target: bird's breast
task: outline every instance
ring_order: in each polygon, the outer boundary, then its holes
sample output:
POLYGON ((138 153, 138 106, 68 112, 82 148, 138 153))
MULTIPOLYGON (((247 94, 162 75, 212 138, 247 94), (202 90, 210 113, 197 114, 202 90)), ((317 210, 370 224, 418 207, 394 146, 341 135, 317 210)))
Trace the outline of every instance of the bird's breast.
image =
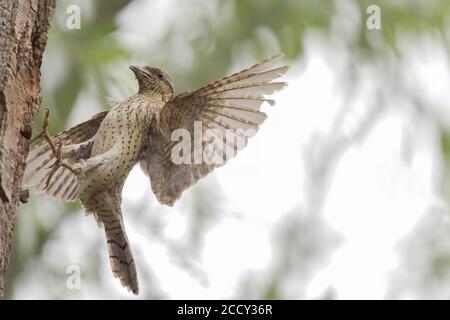
POLYGON ((113 108, 104 119, 96 135, 92 152, 93 155, 100 154, 109 150, 114 146, 121 145, 132 148, 136 145, 136 147, 143 143, 144 138, 148 132, 149 127, 153 116, 155 112, 155 109, 150 102, 135 100, 130 101, 126 100, 113 108))
POLYGON ((112 109, 105 118, 100 127, 95 137, 93 147, 90 158, 96 157, 100 157, 107 152, 113 152, 112 161, 108 161, 103 168, 100 168, 98 172, 95 172, 95 181, 93 180, 90 184, 95 185, 97 181, 101 181, 102 185, 122 185, 132 168, 136 163, 146 140, 154 110, 139 104, 134 103, 126 105, 119 105, 112 109))

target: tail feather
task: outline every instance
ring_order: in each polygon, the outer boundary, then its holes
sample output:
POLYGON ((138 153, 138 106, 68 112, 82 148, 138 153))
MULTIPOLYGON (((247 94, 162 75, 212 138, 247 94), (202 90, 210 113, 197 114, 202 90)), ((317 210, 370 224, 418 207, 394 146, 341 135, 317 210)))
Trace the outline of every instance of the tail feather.
POLYGON ((126 288, 134 294, 138 294, 139 291, 138 284, 136 267, 133 255, 130 247, 121 216, 111 212, 103 212, 105 211, 96 213, 97 220, 103 224, 105 232, 111 267, 113 272, 114 276, 120 280, 122 286, 126 288))

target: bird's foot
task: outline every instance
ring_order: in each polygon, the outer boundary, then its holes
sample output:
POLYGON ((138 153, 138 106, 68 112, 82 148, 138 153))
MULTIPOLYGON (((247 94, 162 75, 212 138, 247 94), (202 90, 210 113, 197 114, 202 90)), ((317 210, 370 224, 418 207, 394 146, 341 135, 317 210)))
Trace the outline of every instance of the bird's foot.
POLYGON ((31 144, 40 139, 43 138, 49 143, 53 151, 55 145, 54 144, 48 132, 49 122, 49 109, 47 108, 45 108, 45 113, 44 117, 42 130, 37 136, 32 139, 31 138, 30 144, 31 144))
MULTIPOLYGON (((46 186, 45 188, 47 189, 53 176, 60 167, 63 167, 67 169, 72 172, 75 176, 81 177, 83 174, 81 169, 77 167, 71 165, 62 160, 62 144, 58 143, 55 148, 55 149, 52 148, 55 158, 55 162, 51 165, 52 168, 47 178, 46 182, 46 186)), ((49 140, 46 139, 49 144, 50 144, 49 140)), ((52 142, 50 138, 51 143, 53 143, 53 140, 52 142)))
POLYGON ((46 107, 42 130, 36 137, 31 140, 31 143, 41 138, 45 139, 49 145, 56 159, 52 166, 52 169, 49 174, 46 181, 46 187, 47 189, 53 176, 56 172, 61 166, 67 169, 77 176, 81 175, 81 169, 74 167, 62 160, 62 143, 55 143, 52 138, 49 134, 48 130, 49 124, 49 109, 46 107))

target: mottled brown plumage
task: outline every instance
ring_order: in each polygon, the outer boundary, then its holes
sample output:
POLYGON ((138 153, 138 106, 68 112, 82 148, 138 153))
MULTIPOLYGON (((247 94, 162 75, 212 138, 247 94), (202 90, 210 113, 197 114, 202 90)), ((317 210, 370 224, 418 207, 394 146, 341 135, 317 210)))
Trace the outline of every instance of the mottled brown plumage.
POLYGON ((235 129, 256 130, 267 116, 259 109, 264 102, 275 103, 263 97, 285 87, 285 82, 272 82, 287 71, 288 67, 275 67, 282 59, 279 55, 192 92, 183 93, 175 96, 172 78, 161 69, 149 67, 140 68, 131 66, 139 85, 139 93, 119 102, 114 102, 110 111, 95 115, 92 119, 60 133, 51 138, 43 132, 49 142, 41 141, 30 152, 24 177, 24 187, 28 187, 62 201, 80 200, 87 213, 93 213, 99 225, 104 227, 113 274, 120 279, 122 285, 134 293, 138 293, 137 273, 134 260, 125 231, 121 210, 121 194, 124 183, 132 167, 138 162, 150 178, 152 189, 160 203, 171 206, 178 200, 184 190, 235 155, 235 152, 246 145, 246 136, 243 145, 238 146, 230 142, 228 138, 237 139, 242 135, 235 129), (202 123, 200 142, 189 149, 189 158, 195 159, 195 155, 210 147, 210 154, 220 157, 221 161, 211 162, 177 163, 172 160, 179 141, 173 141, 172 133, 181 128, 195 138, 195 122, 202 123), (60 154, 56 151, 61 144, 60 154))

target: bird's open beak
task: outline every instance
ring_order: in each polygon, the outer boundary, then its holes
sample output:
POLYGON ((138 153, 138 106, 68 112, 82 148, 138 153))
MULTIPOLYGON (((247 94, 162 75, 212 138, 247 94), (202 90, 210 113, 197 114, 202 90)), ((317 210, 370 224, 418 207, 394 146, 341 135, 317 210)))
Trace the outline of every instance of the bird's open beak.
POLYGON ((136 66, 132 65, 130 65, 129 68, 133 71, 136 76, 137 76, 144 73, 144 72, 141 67, 136 66))

